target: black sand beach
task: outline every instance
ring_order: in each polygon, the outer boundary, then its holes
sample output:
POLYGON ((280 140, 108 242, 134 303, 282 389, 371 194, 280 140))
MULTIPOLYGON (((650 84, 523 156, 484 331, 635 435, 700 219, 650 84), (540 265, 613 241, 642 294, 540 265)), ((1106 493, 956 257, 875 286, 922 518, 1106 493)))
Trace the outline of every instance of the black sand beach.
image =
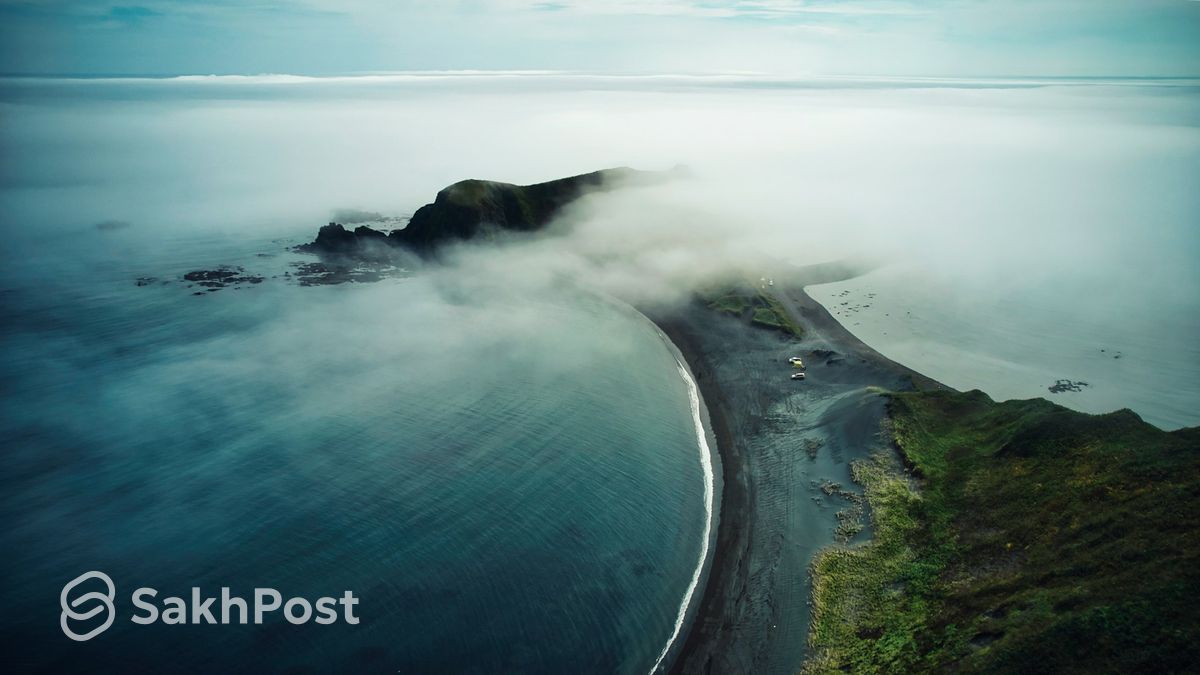
POLYGON ((854 276, 858 271, 842 265, 819 265, 776 272, 770 291, 806 330, 801 341, 713 311, 699 303, 672 312, 649 314, 685 356, 703 394, 721 458, 723 488, 714 555, 700 602, 671 670, 682 673, 795 673, 805 658, 809 614, 809 566, 816 551, 837 541, 869 536, 856 485, 850 479, 849 463, 878 447, 885 402, 870 387, 902 390, 945 386, 889 360, 855 338, 803 291, 804 286, 854 276), (792 381, 789 356, 802 356, 807 366, 807 380, 792 381))

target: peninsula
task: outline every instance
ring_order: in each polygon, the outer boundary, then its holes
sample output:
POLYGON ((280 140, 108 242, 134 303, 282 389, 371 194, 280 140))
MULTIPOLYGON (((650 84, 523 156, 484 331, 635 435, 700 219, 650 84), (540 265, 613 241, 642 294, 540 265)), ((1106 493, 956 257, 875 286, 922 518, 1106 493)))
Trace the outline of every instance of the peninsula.
MULTIPOLYGON (((1069 411, 1042 399, 996 403, 980 392, 960 393, 882 356, 849 332, 804 290, 805 286, 854 277, 865 270, 845 262, 798 268, 766 262, 752 274, 739 270, 713 288, 698 289, 693 300, 673 307, 642 308, 683 354, 699 386, 721 457, 722 490, 713 559, 690 625, 663 666, 680 673, 989 672, 1176 672, 1200 661, 1200 612, 1193 598, 1200 576, 1200 428, 1163 433, 1127 410, 1097 416, 1069 411), (802 359, 807 377, 799 383, 789 377, 791 358, 802 359)), ((362 257, 401 248, 428 259, 445 243, 543 231, 570 202, 592 191, 671 176, 619 168, 528 186, 482 181, 457 182, 416 212, 406 228, 391 232, 329 224, 302 250, 326 256, 362 257)))

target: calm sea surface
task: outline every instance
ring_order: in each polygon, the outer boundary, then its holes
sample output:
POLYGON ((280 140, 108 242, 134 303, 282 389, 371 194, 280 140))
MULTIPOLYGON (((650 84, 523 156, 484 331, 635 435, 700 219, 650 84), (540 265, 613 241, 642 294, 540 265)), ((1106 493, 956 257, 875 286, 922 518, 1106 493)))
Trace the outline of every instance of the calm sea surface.
POLYGON ((284 277, 302 257, 286 251, 287 241, 239 236, 150 237, 132 227, 26 238, 4 253, 0 426, 0 513, 3 517, 5 670, 195 671, 270 670, 322 671, 635 672, 648 670, 669 637, 701 547, 704 484, 686 386, 666 346, 646 323, 570 289, 533 298, 458 283, 452 274, 418 274, 371 284, 303 288, 284 277), (160 596, 188 596, 194 585, 211 597, 224 585, 246 598, 259 586, 313 599, 352 590, 359 599, 360 625, 291 626, 276 614, 260 626, 135 626, 128 594, 141 585, 158 589, 160 596), (58 629, 62 584, 93 568, 110 574, 117 588, 117 621, 108 632, 87 643, 70 643, 58 629), (188 270, 219 264, 243 265, 266 280, 203 294, 177 280, 188 270))
POLYGON ((1163 429, 1200 425, 1200 303, 1192 293, 1169 293, 1190 282, 1167 283, 1133 294, 1100 282, 1084 294, 1071 287, 1078 279, 1063 279, 1034 288, 966 289, 945 281, 923 277, 919 271, 898 264, 849 281, 811 287, 807 290, 854 334, 890 358, 961 390, 980 389, 998 400, 1043 397, 1067 407, 1091 413, 1104 413, 1126 407, 1163 429), (1069 386, 1055 393, 1049 389, 1060 382, 1069 386))

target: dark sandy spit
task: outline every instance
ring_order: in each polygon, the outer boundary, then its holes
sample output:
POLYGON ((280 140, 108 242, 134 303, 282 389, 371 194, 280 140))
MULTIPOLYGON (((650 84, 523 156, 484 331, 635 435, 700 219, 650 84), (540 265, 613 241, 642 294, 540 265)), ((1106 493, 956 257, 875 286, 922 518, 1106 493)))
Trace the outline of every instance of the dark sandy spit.
MULTIPOLYGON (((805 286, 853 278, 867 270, 843 264, 827 264, 796 268, 779 266, 762 273, 775 281, 766 289, 806 331, 803 340, 710 309, 700 302, 659 312, 641 308, 678 349, 699 386, 719 456, 720 494, 712 556, 684 631, 675 642, 668 662, 673 673, 797 673, 805 658, 810 611, 810 564, 818 550, 838 542, 870 537, 867 514, 861 508, 861 491, 851 480, 849 463, 883 446, 879 436, 885 401, 871 387, 895 390, 946 388, 941 384, 884 357, 848 332, 834 317, 804 291, 805 286), (837 528, 856 507, 862 531, 849 538, 837 528), (807 365, 807 380, 793 381, 789 356, 802 356, 807 365)), ((357 268, 327 269, 323 263, 304 263, 312 267, 288 276, 302 285, 378 280, 377 270, 369 269, 359 278, 357 268)), ((208 292, 245 282, 256 284, 263 280, 236 268, 192 272, 184 281, 199 284, 208 292)), ((138 279, 138 285, 149 285, 158 279, 138 279)))
MULTIPOLYGON (((885 444, 879 433, 885 412, 884 400, 871 387, 899 390, 947 387, 886 358, 853 336, 802 289, 806 286, 854 277, 860 272, 843 264, 774 269, 772 292, 805 330, 803 341, 718 313, 698 304, 667 312, 645 312, 677 346, 692 370, 703 395, 720 456, 723 487, 714 554, 700 602, 670 669, 678 673, 796 673, 805 659, 810 608, 810 565, 814 555, 827 545, 871 536, 867 526, 854 537, 838 531, 838 512, 853 509, 858 487, 851 482, 849 464, 885 444), (802 356, 807 366, 807 380, 791 381, 790 356, 802 356)), ((869 519, 859 508, 859 521, 865 526, 869 519)))

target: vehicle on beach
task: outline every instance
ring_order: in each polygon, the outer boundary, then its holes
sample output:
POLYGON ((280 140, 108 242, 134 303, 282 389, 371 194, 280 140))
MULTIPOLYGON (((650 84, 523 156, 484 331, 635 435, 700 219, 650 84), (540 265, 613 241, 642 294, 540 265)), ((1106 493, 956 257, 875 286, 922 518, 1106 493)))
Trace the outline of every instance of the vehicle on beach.
POLYGON ((796 372, 791 375, 791 380, 802 380, 806 379, 806 373, 802 372, 796 372))

